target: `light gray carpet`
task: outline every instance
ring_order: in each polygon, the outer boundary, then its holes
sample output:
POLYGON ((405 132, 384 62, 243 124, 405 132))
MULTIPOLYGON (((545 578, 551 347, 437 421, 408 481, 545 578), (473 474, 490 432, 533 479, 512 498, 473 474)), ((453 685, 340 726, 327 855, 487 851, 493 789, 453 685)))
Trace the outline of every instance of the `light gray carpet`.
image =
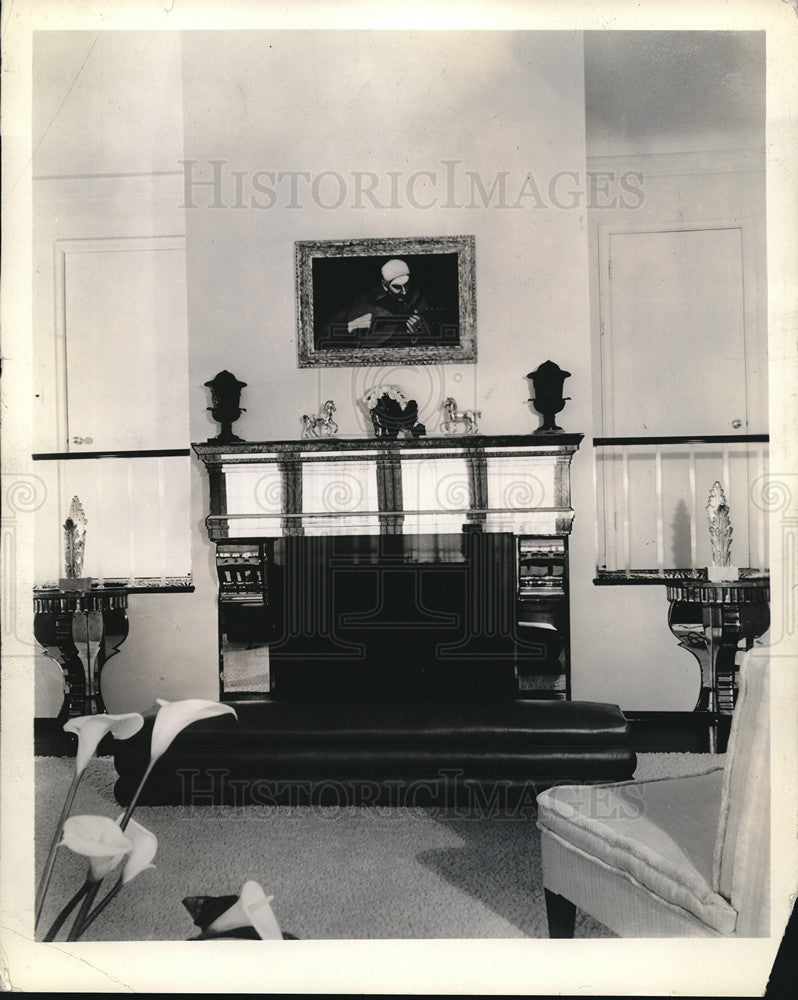
MULTIPOLYGON (((84 940, 185 940, 197 932, 181 901, 185 895, 233 895, 250 878, 274 896, 273 909, 282 929, 303 939, 508 938, 547 936, 539 857, 539 837, 533 816, 473 819, 436 809, 272 807, 140 807, 134 817, 159 838, 156 868, 142 873, 110 905, 85 936, 84 940)), ((36 760, 37 866, 41 864, 75 766, 70 758, 40 758, 36 760)), ((73 812, 117 817, 120 811, 113 798, 115 772, 110 757, 92 760, 79 788, 73 812)), ((40 929, 46 930, 65 901, 82 885, 86 866, 83 860, 60 848, 40 929)), ((636 778, 691 773, 705 770, 723 761, 723 757, 683 754, 640 754, 636 778)), ((614 936, 591 918, 578 913, 576 937, 593 938, 614 936)))

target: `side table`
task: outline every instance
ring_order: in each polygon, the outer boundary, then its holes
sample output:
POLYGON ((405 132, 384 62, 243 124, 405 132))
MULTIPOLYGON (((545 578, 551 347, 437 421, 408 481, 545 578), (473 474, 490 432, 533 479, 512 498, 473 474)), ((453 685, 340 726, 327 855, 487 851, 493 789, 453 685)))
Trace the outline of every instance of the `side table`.
POLYGON ((65 697, 58 719, 62 722, 72 717, 105 712, 100 684, 103 664, 116 653, 128 634, 128 621, 126 613, 128 598, 127 591, 120 588, 98 588, 71 591, 54 589, 34 589, 34 636, 46 653, 59 664, 63 672, 65 697))
POLYGON ((709 745, 710 752, 723 752, 726 747, 719 747, 719 717, 733 714, 737 693, 737 666, 735 660, 738 649, 750 649, 754 641, 766 631, 770 624, 769 579, 750 579, 716 583, 703 580, 680 580, 669 584, 666 589, 669 606, 668 624, 678 643, 696 657, 701 670, 701 687, 694 711, 708 712, 710 716, 709 745))

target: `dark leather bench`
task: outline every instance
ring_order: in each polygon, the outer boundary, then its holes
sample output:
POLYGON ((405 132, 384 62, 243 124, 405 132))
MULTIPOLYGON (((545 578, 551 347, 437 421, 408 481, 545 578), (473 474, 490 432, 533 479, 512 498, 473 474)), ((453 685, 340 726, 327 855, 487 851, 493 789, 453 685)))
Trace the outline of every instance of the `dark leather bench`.
MULTIPOLYGON (((184 730, 155 766, 139 801, 145 805, 352 805, 433 806, 484 809, 533 807, 537 792, 558 783, 622 780, 632 777, 637 759, 629 746, 629 725, 617 706, 601 703, 496 697, 438 697, 372 698, 294 697, 263 702, 233 702, 239 720, 227 715, 199 722, 184 730)), ((116 744, 115 762, 119 777, 114 790, 120 804, 127 805, 149 760, 151 717, 139 734, 116 744)))

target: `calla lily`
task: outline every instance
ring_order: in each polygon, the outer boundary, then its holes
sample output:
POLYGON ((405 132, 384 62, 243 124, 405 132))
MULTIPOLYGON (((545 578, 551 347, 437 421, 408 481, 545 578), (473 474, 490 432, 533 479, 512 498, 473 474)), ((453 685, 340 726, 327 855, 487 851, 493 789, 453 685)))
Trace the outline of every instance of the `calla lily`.
POLYGON ((242 888, 238 901, 209 925, 204 932, 210 936, 221 934, 243 927, 253 927, 261 939, 282 939, 282 933, 270 905, 273 899, 271 895, 267 897, 259 882, 247 881, 242 888))
POLYGON ((133 850, 133 842, 114 821, 107 817, 92 815, 79 815, 70 817, 64 822, 62 845, 66 846, 74 852, 89 859, 90 870, 89 881, 98 882, 121 862, 123 858, 133 850))
POLYGON ((173 702, 157 699, 160 708, 154 721, 151 743, 151 764, 159 759, 182 730, 197 721, 225 714, 233 714, 237 719, 237 714, 231 706, 210 700, 190 699, 173 702))
MULTIPOLYGON (((121 815, 114 827, 131 846, 121 875, 112 890, 91 910, 91 904, 100 886, 100 880, 118 863, 118 859, 103 866, 103 862, 95 856, 83 905, 67 940, 77 941, 88 928, 125 886, 142 871, 155 867, 151 862, 157 851, 157 838, 149 831, 135 821, 130 821, 126 835, 119 826, 121 815)), ((105 821, 103 825, 109 841, 114 836, 107 824, 111 821, 105 821)), ((95 820, 101 817, 79 817, 83 819, 95 820)), ((54 940, 54 934, 47 939, 54 940)), ((60 923, 55 928, 56 934, 60 923)))
POLYGON ((57 849, 64 823, 71 810, 80 780, 88 764, 103 737, 109 733, 119 740, 128 739, 143 727, 143 718, 138 712, 114 715, 104 714, 79 717, 69 720, 64 726, 64 731, 76 734, 78 738, 75 773, 61 810, 61 814, 55 828, 40 882, 36 892, 35 911, 37 925, 40 918, 55 863, 57 849))
MULTIPOLYGON (((155 867, 151 862, 157 852, 158 844, 157 837, 143 826, 134 820, 130 820, 125 833, 132 842, 133 846, 125 864, 122 875, 122 885, 126 884, 143 871, 155 867)), ((121 823, 122 817, 121 814, 116 823, 121 823)))
POLYGON ((166 751, 180 732, 188 726, 200 720, 231 713, 237 720, 237 714, 232 706, 209 700, 199 699, 189 699, 173 702, 162 699, 156 699, 159 708, 154 721, 151 739, 150 759, 121 821, 121 830, 126 829, 141 792, 156 762, 166 751))
POLYGON ((79 717, 69 720, 63 727, 65 732, 75 733, 79 737, 76 758, 76 774, 81 775, 95 752, 100 742, 109 732, 116 738, 122 740, 127 739, 139 731, 143 725, 143 718, 138 712, 114 715, 104 714, 79 717))

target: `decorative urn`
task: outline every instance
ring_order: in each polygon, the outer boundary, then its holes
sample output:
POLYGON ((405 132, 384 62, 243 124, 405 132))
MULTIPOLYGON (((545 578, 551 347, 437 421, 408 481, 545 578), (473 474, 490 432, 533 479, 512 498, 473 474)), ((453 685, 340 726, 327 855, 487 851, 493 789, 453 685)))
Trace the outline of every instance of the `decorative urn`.
POLYGON ((560 433, 563 429, 555 424, 554 418, 564 407, 566 400, 571 398, 563 396, 564 381, 571 373, 560 369, 558 365, 548 359, 534 371, 529 373, 526 377, 531 380, 533 385, 534 397, 529 400, 543 417, 543 424, 533 433, 538 434, 560 433))
POLYGON ((212 406, 207 408, 212 414, 214 420, 221 424, 220 433, 215 437, 208 440, 223 443, 235 442, 243 440, 232 432, 232 425, 246 409, 240 407, 240 391, 248 384, 241 381, 228 371, 224 370, 218 373, 213 380, 203 384, 211 390, 212 406))

